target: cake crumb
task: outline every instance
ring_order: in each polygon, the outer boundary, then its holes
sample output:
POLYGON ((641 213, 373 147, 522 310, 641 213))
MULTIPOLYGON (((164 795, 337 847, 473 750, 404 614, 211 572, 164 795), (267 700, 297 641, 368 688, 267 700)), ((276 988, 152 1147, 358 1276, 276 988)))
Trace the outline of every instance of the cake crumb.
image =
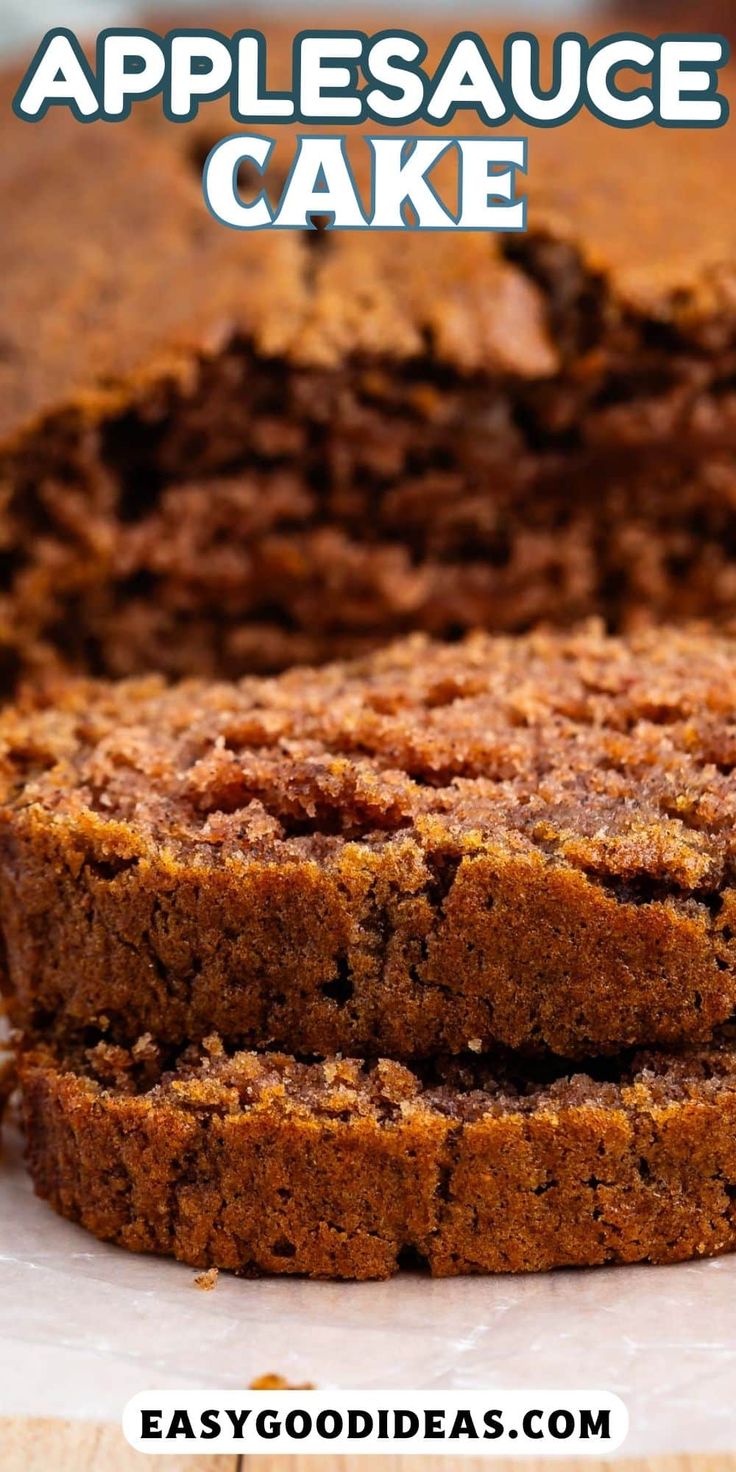
POLYGON ((479 1055, 482 1051, 482 1040, 476 1036, 468 1040, 467 1045, 467 1049, 479 1055))
POLYGON ((212 1291, 216 1287, 219 1275, 219 1269, 216 1267, 212 1267, 194 1276, 194 1282, 195 1286, 202 1291, 212 1291))

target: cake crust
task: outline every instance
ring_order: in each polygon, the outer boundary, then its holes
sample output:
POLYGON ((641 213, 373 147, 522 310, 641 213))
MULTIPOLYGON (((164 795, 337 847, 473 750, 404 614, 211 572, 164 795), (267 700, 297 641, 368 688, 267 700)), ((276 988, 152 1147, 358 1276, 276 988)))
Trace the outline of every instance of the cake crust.
POLYGON ((293 671, 274 679, 167 687, 155 679, 118 685, 71 683, 53 700, 6 712, 0 721, 0 902, 10 1010, 25 1029, 99 1027, 124 1042, 146 1031, 165 1044, 200 1039, 214 1027, 229 1041, 320 1054, 343 1052, 408 1058, 500 1046, 571 1056, 706 1039, 733 1013, 736 990, 733 769, 735 746, 734 640, 705 631, 658 631, 618 640, 593 627, 573 635, 537 634, 516 640, 477 635, 458 645, 437 645, 418 637, 353 663, 293 671))

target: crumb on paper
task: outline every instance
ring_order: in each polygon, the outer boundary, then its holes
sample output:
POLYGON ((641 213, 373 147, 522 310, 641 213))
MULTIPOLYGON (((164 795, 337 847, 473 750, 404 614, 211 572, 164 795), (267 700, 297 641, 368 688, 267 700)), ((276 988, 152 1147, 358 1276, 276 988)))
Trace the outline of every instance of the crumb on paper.
POLYGON ((195 1286, 202 1291, 211 1291, 215 1289, 219 1275, 219 1269, 216 1267, 212 1267, 194 1276, 194 1282, 195 1286))
POLYGON ((312 1382, 291 1383, 279 1374, 267 1373, 258 1377, 251 1382, 247 1389, 256 1390, 313 1390, 317 1387, 312 1382))

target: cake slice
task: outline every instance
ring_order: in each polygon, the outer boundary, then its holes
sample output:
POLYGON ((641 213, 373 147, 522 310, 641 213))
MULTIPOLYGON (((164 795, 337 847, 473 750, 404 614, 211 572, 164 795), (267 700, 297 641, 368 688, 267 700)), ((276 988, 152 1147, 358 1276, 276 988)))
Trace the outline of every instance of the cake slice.
POLYGON ((20 1058, 29 1164, 38 1194, 99 1237, 136 1250, 174 1255, 193 1266, 359 1279, 388 1277, 399 1266, 425 1264, 435 1275, 536 1270, 617 1262, 669 1262, 722 1252, 736 1246, 736 1051, 731 1040, 679 1057, 644 1055, 594 1078, 585 1073, 523 1079, 483 1064, 433 1065, 425 1076, 392 1061, 368 1064, 345 1058, 307 1064, 279 1054, 227 1053, 217 1038, 166 1067, 148 1037, 129 1052, 103 1043, 68 1056, 42 1046, 20 1058))
POLYGON ((23 1030, 98 1028, 124 1043, 147 1031, 165 1045, 197 1041, 215 1029, 230 1043, 281 1047, 298 1055, 341 1052, 406 1059, 504 1046, 574 1056, 707 1039, 735 1010, 736 641, 705 631, 653 631, 623 640, 592 627, 573 635, 539 633, 519 639, 477 635, 457 645, 436 645, 418 636, 362 660, 233 684, 189 682, 167 688, 158 678, 115 684, 78 682, 0 717, 0 909, 10 1014, 23 1030))
MULTIPOLYGON (((360 652, 417 627, 442 637, 476 626, 521 631, 540 619, 567 625, 596 612, 617 628, 650 619, 731 618, 736 611, 736 294, 736 221, 728 189, 712 189, 706 214, 691 207, 705 180, 733 177, 733 130, 615 129, 584 113, 561 129, 530 129, 527 233, 232 232, 210 218, 202 198, 201 167, 211 145, 234 128, 223 103, 205 103, 191 126, 164 120, 159 100, 135 108, 125 127, 81 126, 59 109, 34 127, 15 119, 9 105, 19 74, 0 78, 0 211, 7 224, 0 240, 0 690, 60 668, 118 676, 144 671, 227 676, 360 652)), ((268 15, 269 71, 275 90, 290 73, 293 25, 276 26, 268 15)), ((275 199, 294 155, 294 130, 282 128, 265 185, 275 199)), ((361 128, 350 128, 350 162, 361 183, 371 155, 361 128)), ((441 55, 458 16, 428 36, 430 67, 441 55)), ((488 48, 497 55, 503 36, 487 31, 488 48)), ((462 129, 483 126, 467 111, 462 129)), ((263 181, 244 177, 246 196, 263 181)))

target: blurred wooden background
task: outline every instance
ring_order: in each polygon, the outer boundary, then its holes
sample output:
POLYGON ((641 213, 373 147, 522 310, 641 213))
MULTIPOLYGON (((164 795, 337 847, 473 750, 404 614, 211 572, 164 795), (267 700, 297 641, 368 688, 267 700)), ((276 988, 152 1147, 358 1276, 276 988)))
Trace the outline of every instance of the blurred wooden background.
MULTIPOLYGON (((569 1472, 572 1467, 597 1472, 675 1472, 736 1472, 736 1455, 719 1455, 648 1459, 644 1461, 559 1458, 552 1460, 491 1458, 362 1456, 278 1456, 271 1457, 191 1456, 168 1455, 159 1465, 163 1472, 569 1472)), ((126 1445, 119 1427, 90 1423, 72 1423, 49 1420, 0 1420, 0 1467, 3 1472, 140 1472, 145 1465, 144 1457, 126 1445)))

